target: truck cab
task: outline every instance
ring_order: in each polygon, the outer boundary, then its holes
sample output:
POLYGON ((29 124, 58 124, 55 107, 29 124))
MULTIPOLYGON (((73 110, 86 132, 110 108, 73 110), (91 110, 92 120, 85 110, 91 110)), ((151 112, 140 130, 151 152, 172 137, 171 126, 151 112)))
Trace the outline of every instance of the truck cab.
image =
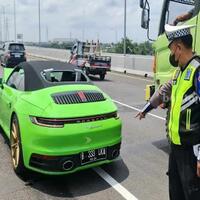
MULTIPOLYGON (((197 26, 190 31, 193 36, 193 50, 196 54, 200 54, 200 40, 197 39, 200 38, 200 0, 163 0, 163 6, 160 18, 160 23, 158 32, 158 36, 153 45, 155 50, 153 67, 154 77, 154 84, 146 86, 146 95, 145 99, 148 100, 154 92, 156 88, 157 88, 164 83, 171 79, 173 73, 175 69, 171 66, 169 62, 169 58, 170 52, 168 48, 168 41, 164 31, 165 24, 173 24, 177 16, 183 15, 188 13, 192 11, 192 15, 188 19, 177 24, 177 26, 181 24, 190 25, 195 25, 197 26)), ((148 0, 140 0, 140 6, 142 9, 142 17, 141 24, 142 28, 147 29, 148 37, 149 39, 149 35, 150 9, 150 5, 148 0)))

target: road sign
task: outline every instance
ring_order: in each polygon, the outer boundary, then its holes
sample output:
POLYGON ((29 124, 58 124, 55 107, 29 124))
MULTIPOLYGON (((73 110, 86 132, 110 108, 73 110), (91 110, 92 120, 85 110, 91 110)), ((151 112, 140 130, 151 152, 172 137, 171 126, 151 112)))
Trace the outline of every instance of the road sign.
POLYGON ((23 34, 17 34, 17 39, 19 40, 23 40, 23 34))

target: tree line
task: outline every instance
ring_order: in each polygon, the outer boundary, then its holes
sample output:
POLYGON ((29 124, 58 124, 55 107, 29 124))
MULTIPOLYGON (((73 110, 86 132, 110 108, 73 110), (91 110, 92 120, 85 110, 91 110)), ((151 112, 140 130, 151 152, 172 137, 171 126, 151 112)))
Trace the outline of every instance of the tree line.
MULTIPOLYGON (((126 53, 128 54, 147 55, 153 55, 154 51, 151 43, 148 41, 142 43, 138 43, 134 42, 128 38, 126 38, 126 53)), ((121 39, 121 41, 117 43, 101 43, 101 49, 103 52, 112 53, 116 53, 123 54, 124 52, 124 39, 121 39)), ((49 48, 66 49, 70 50, 72 47, 74 43, 75 42, 65 42, 61 43, 55 42, 50 42, 46 43, 39 43, 41 44, 35 43, 27 43, 27 45, 44 47, 49 48)))
MULTIPOLYGON (((142 43, 138 43, 134 42, 128 38, 126 38, 126 53, 129 54, 146 55, 153 55, 154 52, 152 44, 148 41, 142 43)), ((124 39, 121 40, 121 41, 115 44, 108 45, 103 48, 109 53, 116 53, 123 54, 124 52, 124 39)))

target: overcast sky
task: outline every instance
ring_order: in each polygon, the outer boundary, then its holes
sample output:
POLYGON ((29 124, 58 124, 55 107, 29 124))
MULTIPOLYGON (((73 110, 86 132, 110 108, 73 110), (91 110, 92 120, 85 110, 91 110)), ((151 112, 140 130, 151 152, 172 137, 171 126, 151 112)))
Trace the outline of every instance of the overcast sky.
MULTIPOLYGON (((98 36, 101 42, 115 42, 120 40, 123 36, 123 32, 124 0, 41 0, 41 19, 42 41, 51 40, 55 38, 76 38, 81 40, 83 39, 96 40, 98 36)), ((17 26, 17 33, 22 33, 24 36, 24 41, 38 41, 38 0, 16 0, 17 26)), ((141 16, 141 10, 139 6, 139 0, 127 0, 127 36, 135 42, 139 42, 147 40, 146 35, 146 31, 140 28, 141 16)), ((151 7, 151 36, 155 38, 158 31, 158 26, 160 18, 160 12, 163 0, 155 1, 157 0, 149 0, 151 7)), ((14 35, 13 4, 14 0, 0 0, 0 5, 6 7, 6 17, 8 18, 9 32, 9 39, 13 39, 14 35)), ((2 7, 0 7, 2 22, 3 23, 2 7)))

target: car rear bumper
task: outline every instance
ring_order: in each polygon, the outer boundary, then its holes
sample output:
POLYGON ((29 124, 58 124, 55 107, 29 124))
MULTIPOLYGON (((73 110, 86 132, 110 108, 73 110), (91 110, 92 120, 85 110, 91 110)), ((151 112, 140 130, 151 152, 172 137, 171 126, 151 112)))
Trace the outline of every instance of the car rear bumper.
MULTIPOLYGON (((52 156, 50 157, 33 154, 32 154, 30 159, 29 166, 33 167, 33 168, 41 170, 46 172, 65 173, 70 172, 77 171, 77 169, 81 169, 81 167, 86 167, 90 164, 81 164, 80 153, 78 154, 71 155, 65 156, 52 156)), ((120 152, 120 148, 121 144, 119 142, 119 144, 107 147, 106 146, 107 152, 107 158, 103 160, 105 162, 111 161, 115 159, 119 156, 120 152)), ((91 163, 94 165, 98 165, 100 164, 98 162, 104 163, 100 159, 99 161, 95 161, 91 163)))
POLYGON ((8 59, 6 63, 6 67, 13 67, 17 65, 22 62, 25 62, 26 60, 26 58, 12 58, 8 59))
POLYGON ((121 139, 121 119, 111 119, 93 122, 76 124, 68 124, 63 128, 51 128, 43 127, 36 125, 32 124, 32 122, 27 121, 27 117, 20 120, 20 127, 24 161, 25 166, 30 169, 36 171, 47 174, 65 174, 74 172, 83 169, 91 167, 110 162, 118 156, 119 154, 121 139), (104 161, 99 161, 88 164, 82 166, 80 163, 80 153, 100 148, 106 148, 108 152, 107 153, 107 157, 104 161), (73 167, 69 170, 63 170, 63 164, 68 160, 73 161, 73 167), (118 152, 113 156, 113 151, 115 150, 118 152), (41 159, 36 156, 34 155, 42 155, 41 159), (45 160, 43 156, 49 157, 45 160), (53 156, 50 159, 49 156, 53 156))
POLYGON ((88 69, 91 74, 103 74, 107 72, 107 71, 111 71, 111 69, 107 67, 89 67, 88 69))

